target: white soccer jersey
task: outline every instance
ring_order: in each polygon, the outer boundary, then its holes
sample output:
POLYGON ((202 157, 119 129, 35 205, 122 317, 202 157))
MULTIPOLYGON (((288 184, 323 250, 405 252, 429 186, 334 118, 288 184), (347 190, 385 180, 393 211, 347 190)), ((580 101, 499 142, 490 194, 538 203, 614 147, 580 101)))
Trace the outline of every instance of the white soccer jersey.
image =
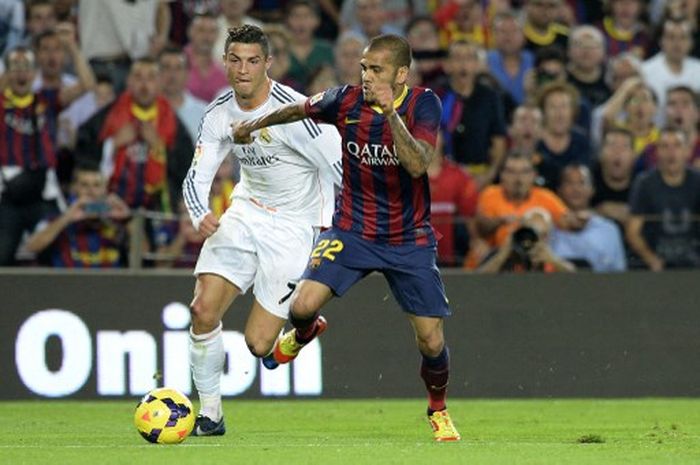
POLYGON ((240 165, 240 181, 233 190, 232 198, 252 202, 271 211, 291 214, 299 221, 314 226, 330 226, 334 205, 335 187, 340 186, 342 170, 340 137, 335 127, 328 125, 319 125, 308 119, 262 129, 253 133, 255 140, 251 145, 233 144, 231 124, 237 121, 256 118, 286 104, 305 99, 303 95, 284 85, 272 81, 271 92, 266 102, 252 111, 244 111, 239 107, 232 91, 227 92, 210 104, 200 126, 200 132, 192 164, 183 184, 183 197, 193 223, 197 229, 203 217, 210 211, 208 199, 212 182, 221 163, 229 153, 233 153, 240 165))

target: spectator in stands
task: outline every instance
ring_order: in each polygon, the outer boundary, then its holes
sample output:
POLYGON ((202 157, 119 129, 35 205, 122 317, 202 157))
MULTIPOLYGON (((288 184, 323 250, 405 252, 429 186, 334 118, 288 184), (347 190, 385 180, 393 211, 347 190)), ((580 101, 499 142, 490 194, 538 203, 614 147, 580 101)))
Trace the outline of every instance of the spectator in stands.
POLYGON ((56 14, 52 0, 31 0, 26 3, 27 18, 26 23, 27 45, 30 45, 39 34, 54 29, 57 24, 56 14))
POLYGON ((579 95, 575 88, 568 83, 553 82, 542 87, 538 96, 538 105, 543 115, 543 128, 542 137, 537 147, 537 151, 542 157, 537 166, 537 170, 544 181, 544 185, 553 190, 558 186, 561 169, 568 164, 577 163, 588 164, 590 156, 590 145, 587 137, 573 127, 578 106, 579 95))
POLYGON ((550 46, 554 46, 558 48, 563 52, 567 49, 568 37, 568 28, 557 21, 557 15, 563 0, 526 0, 524 8, 525 10, 525 21, 524 32, 526 40, 526 48, 535 52, 539 49, 550 46))
POLYGON ((626 261, 625 250, 620 231, 614 222, 593 212, 591 208, 591 202, 594 192, 590 169, 585 165, 573 164, 565 167, 562 172, 558 193, 570 211, 578 214, 580 218, 586 220, 583 228, 577 231, 562 231, 556 228, 552 232, 549 242, 555 255, 568 260, 576 264, 578 269, 589 268, 596 272, 617 272, 626 270, 626 261))
POLYGON ((328 41, 314 38, 314 33, 320 25, 320 15, 317 4, 310 0, 291 0, 286 7, 286 24, 290 32, 290 38, 289 49, 291 61, 289 72, 290 77, 304 86, 308 85, 313 74, 324 65, 334 65, 333 47, 328 41))
POLYGON ((606 46, 606 53, 608 57, 613 57, 626 52, 632 53, 640 59, 644 59, 649 51, 650 45, 650 36, 646 27, 641 20, 644 4, 641 0, 610 0, 606 2, 606 15, 598 26, 605 38, 606 46))
POLYGON ((514 112, 512 123, 508 130, 509 139, 508 144, 508 150, 529 156, 538 163, 542 157, 537 151, 537 147, 540 141, 542 134, 542 113, 539 108, 533 105, 527 104, 517 107, 514 112))
POLYGON ((480 188, 490 184, 495 179, 502 162, 506 145, 506 131, 503 105, 499 95, 491 88, 477 81, 477 75, 481 67, 479 55, 483 52, 477 44, 465 41, 458 41, 450 44, 445 69, 449 78, 449 87, 439 92, 443 103, 442 132, 445 139, 445 153, 453 160, 467 168, 475 178, 480 188))
POLYGON ((115 194, 107 194, 106 180, 97 166, 76 166, 67 210, 60 214, 54 213, 38 225, 35 232, 27 239, 26 250, 43 257, 41 261, 54 267, 69 268, 105 268, 120 267, 126 265, 127 234, 125 223, 131 216, 130 208, 115 194))
MULTIPOLYGON (((4 0, 0 2, 0 56, 4 56, 7 51, 13 48, 21 43, 25 29, 25 9, 23 0, 4 0)), ((0 65, 0 74, 3 68, 0 65)))
POLYGON ((436 88, 444 84, 444 72, 442 67, 445 51, 440 47, 439 33, 439 29, 430 16, 417 16, 406 26, 406 36, 413 54, 413 62, 420 77, 419 85, 431 88, 436 88))
POLYGON ((264 24, 260 21, 248 15, 248 13, 253 5, 253 0, 220 0, 221 13, 218 17, 217 21, 218 27, 218 35, 216 40, 212 49, 212 59, 216 62, 220 62, 225 48, 225 42, 230 28, 238 27, 247 24, 254 25, 263 28, 264 24))
POLYGON ((566 207, 558 196, 548 189, 534 186, 536 173, 531 157, 514 152, 510 152, 507 156, 501 171, 500 184, 486 187, 480 194, 477 209, 476 224, 479 235, 487 240, 491 247, 497 247, 503 245, 506 239, 516 226, 524 213, 533 208, 540 207, 549 212, 556 226, 562 229, 579 229, 584 225, 583 220, 574 215, 569 213, 566 207))
MULTIPOLYGON (((387 28, 385 32, 396 32, 404 30, 413 17, 426 14, 428 12, 426 2, 407 0, 387 0, 375 2, 364 2, 361 0, 343 0, 340 14, 341 30, 358 30, 362 28, 363 22, 367 24, 371 16, 376 17, 375 21, 380 25, 385 24, 387 28)), ((366 39, 374 36, 368 36, 366 39)))
POLYGON ((568 69, 568 82, 575 86, 582 97, 586 99, 591 106, 595 107, 607 101, 611 94, 610 90, 605 81, 605 61, 604 38, 599 30, 591 26, 578 26, 571 30, 568 52, 569 58, 568 69))
POLYGON ((171 18, 167 0, 80 0, 78 4, 79 30, 82 51, 92 67, 96 75, 106 75, 110 77, 117 93, 121 93, 124 89, 132 60, 147 56, 156 56, 166 44, 171 23, 171 18))
POLYGON ((221 0, 182 0, 178 1, 167 1, 171 18, 171 24, 168 37, 169 39, 168 44, 181 47, 185 46, 187 42, 187 30, 193 18, 198 14, 208 13, 214 15, 219 15, 221 11, 221 0))
POLYGON ((440 28, 440 45, 446 49, 455 41, 470 41, 486 48, 491 46, 490 32, 488 28, 488 22, 484 20, 484 13, 480 1, 476 0, 455 0, 444 3, 442 7, 437 10, 434 15, 436 23, 440 28))
POLYGON ((524 37, 521 23, 517 14, 511 11, 498 13, 493 19, 492 28, 495 46, 487 55, 487 62, 490 71, 502 86, 510 95, 518 105, 524 104, 526 98, 525 85, 525 76, 534 66, 534 56, 531 51, 524 49, 524 37))
POLYGON ((651 88, 638 78, 629 78, 616 93, 620 96, 612 99, 607 103, 604 113, 605 128, 610 128, 616 126, 622 126, 630 130, 635 137, 634 142, 635 158, 640 157, 648 147, 658 140, 659 131, 654 122, 658 102, 657 97, 651 88), (619 115, 624 115, 620 120, 619 115))
POLYGON ((635 174, 634 167, 635 160, 634 145, 634 135, 627 129, 620 127, 613 127, 607 131, 604 137, 599 159, 593 169, 594 194, 591 203, 598 213, 616 222, 620 228, 624 227, 629 217, 629 196, 635 174))
POLYGON ((336 78, 341 85, 361 85, 361 69, 358 65, 362 57, 362 53, 367 44, 362 36, 352 32, 344 32, 337 39, 334 50, 336 78))
MULTIPOLYGON (((624 52, 609 60, 606 70, 605 81, 612 94, 606 102, 593 109, 591 120, 590 132, 591 144, 596 147, 600 146, 604 130, 604 116, 609 105, 615 105, 621 112, 624 106, 625 93, 619 91, 623 83, 628 79, 634 77, 640 77, 641 73, 641 61, 634 55, 628 52, 624 52), (617 99, 622 101, 615 104, 617 99)), ((624 114, 618 114, 613 117, 615 121, 624 119, 624 114)))
POLYGON ((700 60, 689 56, 692 45, 692 32, 690 23, 684 20, 666 19, 663 24, 663 30, 660 43, 661 51, 643 63, 642 68, 642 73, 645 81, 653 90, 658 99, 658 112, 655 119, 657 126, 663 126, 666 91, 671 88, 680 85, 688 86, 696 92, 700 91, 700 60))
POLYGON ((80 128, 78 136, 77 153, 78 160, 100 164, 108 180, 108 191, 118 195, 132 208, 142 208, 163 212, 172 212, 179 199, 183 180, 192 159, 193 145, 186 128, 177 117, 176 113, 166 99, 160 95, 158 62, 149 58, 135 60, 129 75, 127 90, 120 95, 116 101, 99 112, 80 128))
POLYGON ((77 13, 78 5, 77 7, 78 0, 53 0, 53 4, 56 17, 58 22, 69 22, 77 26, 77 13))
POLYGON ((224 71, 222 58, 226 51, 222 49, 215 52, 214 47, 219 32, 216 17, 209 14, 199 14, 194 17, 188 30, 189 43, 184 49, 189 65, 189 73, 187 83, 187 90, 195 97, 206 102, 210 102, 222 91, 228 87, 228 82, 224 71), (212 58, 215 53, 219 58, 212 58))
POLYGON ((524 80, 524 86, 527 100, 533 100, 541 87, 552 82, 566 82, 567 78, 566 63, 566 54, 557 47, 545 47, 537 50, 535 54, 535 67, 526 73, 524 80))
POLYGON ((182 49, 173 47, 167 47, 161 53, 159 59, 161 86, 163 95, 168 101, 186 127, 192 141, 197 141, 199 125, 207 107, 207 103, 195 97, 186 90, 187 74, 187 59, 182 49))
POLYGON ((667 128, 661 131, 658 143, 658 161, 657 168, 638 177, 633 187, 630 200, 631 216, 627 224, 626 233, 627 239, 631 247, 643 261, 649 270, 658 271, 669 268, 677 268, 700 267, 700 187, 700 173, 687 167, 691 146, 686 134, 679 128, 667 128))
POLYGON ((508 234, 504 243, 493 252, 477 270, 478 273, 521 272, 576 272, 576 266, 571 262, 557 255, 548 244, 552 228, 552 222, 550 212, 540 208, 534 208, 527 211, 518 223, 518 227, 508 234))
POLYGON ((439 136, 435 154, 428 168, 427 173, 429 178, 431 198, 431 221, 438 234, 442 236, 438 243, 438 266, 461 266, 463 258, 468 248, 464 242, 473 236, 468 232, 473 230, 472 219, 476 211, 478 196, 477 186, 474 180, 455 163, 445 159, 442 150, 442 137, 439 136))
POLYGON ((696 0, 665 0, 665 17, 668 18, 687 21, 691 25, 692 33, 692 39, 693 45, 691 49, 690 55, 696 58, 700 58, 700 3, 696 0))
POLYGON ((72 103, 59 114, 56 126, 51 129, 52 139, 55 143, 57 163, 56 170, 61 185, 67 186, 71 180, 74 161, 73 153, 77 128, 98 110, 94 94, 87 91, 96 87, 95 79, 90 68, 78 47, 75 28, 72 23, 60 23, 53 29, 39 33, 34 40, 38 71, 32 86, 34 92, 45 90, 57 91, 64 101, 72 103), (63 72, 69 61, 80 77, 63 72))
MULTIPOLYGON (((37 222, 49 213, 57 210, 61 195, 56 175, 56 134, 60 110, 94 86, 94 77, 86 66, 79 70, 80 82, 73 87, 57 89, 46 89, 33 93, 32 87, 37 71, 33 51, 23 47, 16 47, 6 55, 5 60, 7 87, 0 96, 0 140, 5 141, 0 154, 0 254, 0 267, 13 264, 16 251, 23 232, 33 230, 37 222)), ((73 47, 71 37, 63 33, 60 38, 67 49, 73 47)))
MULTIPOLYGON (((680 128, 686 133, 691 144, 691 154, 688 161, 690 165, 700 169, 700 133, 697 126, 700 122, 700 97, 690 88, 686 86, 678 86, 672 88, 667 92, 666 105, 666 120, 668 125, 680 128)), ((656 166, 657 160, 657 150, 656 143, 647 147, 643 154, 638 160, 637 169, 643 170, 647 170, 656 166)))
MULTIPOLYGON (((276 81, 291 87, 296 90, 303 93, 305 90, 303 85, 289 76, 289 72, 291 65, 291 57, 289 51, 289 45, 291 41, 289 32, 285 26, 281 24, 267 24, 264 29, 266 35, 270 46, 270 52, 272 59, 268 72, 268 76, 272 79, 276 81)), ((357 63, 355 62, 355 69, 357 63)))

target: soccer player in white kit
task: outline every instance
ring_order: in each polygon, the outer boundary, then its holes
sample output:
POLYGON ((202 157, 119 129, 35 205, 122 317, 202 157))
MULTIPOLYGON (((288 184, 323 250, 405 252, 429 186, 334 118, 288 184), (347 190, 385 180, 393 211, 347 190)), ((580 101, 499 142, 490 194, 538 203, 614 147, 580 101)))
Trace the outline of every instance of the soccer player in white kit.
POLYGON ((221 435, 225 433, 220 390, 220 381, 225 361, 221 319, 236 297, 253 287, 255 299, 245 327, 245 339, 250 350, 257 358, 268 355, 287 319, 289 302, 282 298, 290 292, 288 285, 302 275, 318 229, 330 225, 334 204, 334 190, 341 182, 341 153, 340 138, 335 128, 306 120, 260 130, 251 145, 233 145, 231 123, 258 117, 276 108, 306 98, 290 88, 271 80, 266 73, 272 61, 268 43, 262 29, 246 25, 229 30, 224 58, 227 77, 233 89, 212 102, 203 118, 192 164, 183 184, 183 198, 195 227, 206 238, 194 272, 196 279, 194 298, 191 304, 190 363, 201 406, 192 435, 221 435), (241 166, 240 180, 233 192, 231 205, 218 221, 208 206, 209 192, 218 167, 231 151, 241 166))

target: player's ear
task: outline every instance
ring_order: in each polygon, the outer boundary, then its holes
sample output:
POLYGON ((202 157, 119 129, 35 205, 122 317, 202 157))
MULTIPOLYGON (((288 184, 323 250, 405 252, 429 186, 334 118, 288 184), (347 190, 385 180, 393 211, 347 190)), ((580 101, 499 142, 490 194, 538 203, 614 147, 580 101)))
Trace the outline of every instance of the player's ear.
POLYGON ((398 84, 402 85, 406 83, 408 79, 409 72, 409 68, 406 66, 402 66, 398 68, 395 80, 396 84, 398 84))

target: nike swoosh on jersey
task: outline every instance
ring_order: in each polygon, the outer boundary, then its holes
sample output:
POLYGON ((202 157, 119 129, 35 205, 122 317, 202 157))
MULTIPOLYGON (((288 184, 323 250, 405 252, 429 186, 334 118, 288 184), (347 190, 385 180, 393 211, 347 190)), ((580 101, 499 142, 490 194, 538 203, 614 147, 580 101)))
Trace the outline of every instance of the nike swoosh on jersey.
POLYGON ((345 122, 345 124, 356 124, 360 123, 360 120, 358 119, 351 119, 346 117, 345 122))

